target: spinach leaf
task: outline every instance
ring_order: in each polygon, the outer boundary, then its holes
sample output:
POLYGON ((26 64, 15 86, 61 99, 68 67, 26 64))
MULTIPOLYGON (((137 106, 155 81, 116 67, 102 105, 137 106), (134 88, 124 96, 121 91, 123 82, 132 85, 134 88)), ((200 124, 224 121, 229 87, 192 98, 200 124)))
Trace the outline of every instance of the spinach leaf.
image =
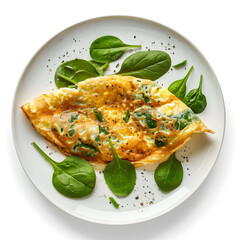
POLYGON ((141 48, 141 45, 129 45, 124 43, 118 38, 114 36, 103 36, 93 41, 93 42, 90 47, 90 54, 92 58, 93 59, 103 63, 108 62, 112 62, 120 58, 124 52, 126 50, 130 48, 141 48))
POLYGON ((68 197, 73 198, 78 198, 86 196, 90 194, 93 190, 95 186, 96 181, 96 177, 95 172, 92 166, 87 162, 80 158, 75 156, 71 156, 66 158, 61 162, 56 162, 50 158, 47 154, 46 155, 34 141, 33 145, 39 152, 44 158, 50 162, 54 169, 53 177, 52 178, 52 182, 54 186, 59 192, 68 197))
POLYGON ((104 170, 104 177, 107 184, 111 190, 116 196, 120 197, 124 197, 130 194, 132 191, 135 185, 136 179, 136 173, 135 168, 131 162, 129 161, 120 159, 116 153, 113 147, 111 140, 108 137, 108 141, 114 155, 114 160, 107 165, 104 170))
POLYGON ((93 60, 88 61, 95 67, 99 75, 99 76, 103 76, 104 74, 104 70, 106 70, 108 68, 109 64, 108 62, 103 64, 104 63, 99 63, 93 60))
POLYGON ((78 143, 71 148, 74 150, 76 150, 77 147, 79 147, 90 150, 91 152, 92 153, 87 152, 89 153, 88 156, 95 156, 99 151, 96 147, 89 144, 86 144, 81 141, 80 142, 80 138, 78 142, 78 143))
POLYGON ((79 82, 84 80, 88 78, 100 76, 96 68, 89 62, 85 60, 81 59, 75 59, 64 63, 60 65, 57 69, 55 73, 55 83, 58 88, 67 87, 70 85, 76 84, 79 82))
POLYGON ((127 123, 130 118, 130 113, 128 108, 126 111, 125 117, 122 119, 127 123))
POLYGON ((185 65, 186 65, 187 61, 188 60, 185 60, 175 65, 172 66, 175 68, 179 68, 185 65))
POLYGON ((192 66, 185 77, 182 79, 174 81, 168 88, 169 91, 175 95, 175 96, 181 100, 183 100, 185 96, 186 92, 186 83, 193 69, 193 66, 192 66))
POLYGON ((109 197, 109 199, 113 205, 117 208, 119 208, 119 205, 113 197, 109 197))
POLYGON ((205 95, 202 94, 202 80, 203 76, 201 74, 200 80, 199 87, 196 89, 191 90, 186 96, 183 101, 187 106, 191 108, 194 113, 201 113, 205 109, 207 105, 207 101, 205 95))
POLYGON ((186 109, 186 110, 182 112, 177 115, 176 115, 172 117, 176 119, 175 126, 177 130, 181 130, 188 126, 190 124, 194 122, 192 121, 196 121, 200 119, 189 109, 186 109))
POLYGON ((164 162, 159 164, 159 165, 155 171, 154 176, 156 182, 159 188, 160 189, 165 192, 168 192, 173 190, 179 186, 181 184, 183 176, 183 168, 181 162, 177 160, 175 154, 176 153, 172 154, 168 160, 164 162))
POLYGON ((145 116, 145 122, 150 130, 151 129, 152 129, 157 127, 157 123, 156 120, 152 119, 152 116, 150 114, 146 113, 136 112, 135 115, 137 119, 138 119, 143 116, 144 118, 145 116))
POLYGON ((94 112, 96 116, 99 121, 99 122, 103 122, 102 116, 101 115, 98 111, 94 111, 94 112))
POLYGON ((159 78, 166 73, 169 69, 171 65, 171 59, 169 55, 165 52, 154 50, 150 51, 142 51, 131 55, 127 58, 125 60, 122 64, 120 71, 117 74, 128 76, 132 76, 145 79, 155 80, 159 78))
POLYGON ((145 120, 146 124, 147 124, 149 129, 152 129, 157 127, 157 123, 156 120, 153 120, 151 115, 146 113, 145 115, 144 115, 146 119, 145 120))

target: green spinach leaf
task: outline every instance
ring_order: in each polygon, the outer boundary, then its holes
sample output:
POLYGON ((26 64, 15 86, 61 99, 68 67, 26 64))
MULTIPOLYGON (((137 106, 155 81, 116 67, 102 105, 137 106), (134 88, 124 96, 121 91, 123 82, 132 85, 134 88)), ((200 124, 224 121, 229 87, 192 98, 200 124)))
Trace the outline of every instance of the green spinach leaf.
POLYGON ((172 117, 174 119, 176 119, 175 126, 177 130, 181 130, 188 126, 190 124, 194 122, 195 121, 199 120, 199 119, 190 109, 186 109, 186 110, 180 113, 179 114, 172 117))
POLYGON ((114 36, 102 36, 94 41, 91 45, 90 48, 90 54, 92 58, 93 59, 97 61, 105 63, 108 62, 112 62, 120 58, 124 52, 126 50, 130 48, 141 48, 141 45, 129 45, 124 43, 118 38, 114 36))
POLYGON ((92 166, 87 162, 80 158, 75 156, 71 156, 66 158, 61 162, 56 162, 50 158, 47 154, 46 155, 34 141, 33 145, 39 152, 44 158, 50 162, 54 169, 53 177, 52 178, 52 182, 54 186, 59 192, 68 197, 73 198, 79 198, 84 197, 90 194, 93 190, 95 186, 96 181, 96 177, 95 172, 92 166))
POLYGON ((104 70, 106 70, 108 68, 109 64, 108 62, 103 64, 104 63, 99 63, 93 60, 88 61, 95 67, 99 75, 99 76, 103 76, 104 74, 104 70))
POLYGON ((77 148, 78 147, 90 150, 90 154, 88 150, 87 152, 89 153, 88 156, 92 156, 92 157, 96 155, 99 151, 96 147, 89 144, 86 144, 84 143, 79 139, 77 144, 72 147, 73 150, 75 151, 77 148))
POLYGON ((177 160, 175 154, 176 153, 172 154, 168 160, 160 164, 159 165, 155 171, 154 176, 156 182, 159 188, 160 189, 165 192, 168 192, 173 190, 179 186, 181 184, 183 176, 183 168, 181 162, 177 160))
POLYGON ((122 64, 120 71, 116 74, 118 74, 126 76, 132 76, 145 79, 155 80, 159 78, 166 73, 169 69, 171 65, 171 59, 169 55, 165 52, 154 50, 150 51, 142 51, 131 55, 127 58, 125 60, 122 64))
POLYGON ((145 118, 145 122, 150 130, 151 129, 158 127, 157 126, 157 121, 151 118, 153 117, 149 114, 147 113, 136 112, 135 115, 136 118, 138 119, 143 116, 145 118))
POLYGON ((174 81, 168 88, 168 90, 181 100, 183 100, 185 96, 186 92, 186 83, 193 69, 193 66, 192 66, 185 77, 182 79, 174 81))
POLYGON ((88 61, 81 59, 75 59, 64 63, 60 65, 57 69, 55 73, 55 83, 58 88, 67 87, 68 87, 84 80, 88 78, 100 76, 96 68, 88 61))
POLYGON ((124 197, 130 194, 132 191, 135 185, 136 179, 136 173, 135 168, 131 162, 129 161, 120 159, 116 153, 113 147, 111 140, 108 138, 109 143, 114 155, 114 160, 107 165, 104 170, 104 177, 107 184, 111 190, 116 196, 120 197, 124 197))
POLYGON ((186 96, 183 101, 187 106, 191 108, 194 113, 199 113, 203 112, 207 105, 207 101, 205 96, 202 92, 202 80, 203 76, 201 74, 200 80, 199 87, 196 89, 191 90, 186 96))

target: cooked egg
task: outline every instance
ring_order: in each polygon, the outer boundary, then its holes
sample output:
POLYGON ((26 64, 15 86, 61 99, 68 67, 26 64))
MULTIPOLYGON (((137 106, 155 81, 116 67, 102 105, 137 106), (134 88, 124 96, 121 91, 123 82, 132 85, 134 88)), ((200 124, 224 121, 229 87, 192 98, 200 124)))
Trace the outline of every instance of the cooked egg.
POLYGON ((181 101, 166 89, 152 81, 126 76, 112 75, 88 79, 82 82, 78 83, 77 88, 63 88, 41 96, 34 99, 33 102, 25 104, 21 108, 30 120, 39 133, 49 141, 57 146, 60 151, 66 155, 75 155, 83 158, 95 164, 106 164, 113 160, 113 155, 106 137, 111 137, 115 149, 120 158, 131 161, 135 166, 139 166, 167 160, 170 155, 189 141, 193 133, 211 132, 199 118, 181 101), (128 121, 125 121, 125 116, 128 108, 130 117, 128 121), (101 119, 97 117, 96 112, 100 113, 101 119))

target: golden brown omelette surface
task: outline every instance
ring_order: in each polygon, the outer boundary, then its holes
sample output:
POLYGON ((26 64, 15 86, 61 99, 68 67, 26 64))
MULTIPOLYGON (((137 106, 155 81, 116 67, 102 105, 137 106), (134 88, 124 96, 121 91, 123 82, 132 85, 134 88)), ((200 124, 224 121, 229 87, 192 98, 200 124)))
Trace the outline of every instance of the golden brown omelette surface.
POLYGON ((25 104, 21 108, 30 120, 39 133, 56 146, 60 151, 66 155, 75 155, 83 158, 94 164, 105 164, 113 160, 113 155, 106 137, 110 136, 115 149, 120 158, 129 160, 136 166, 144 165, 155 162, 162 162, 168 159, 170 155, 182 146, 190 139, 193 133, 207 132, 211 132, 197 116, 181 101, 167 90, 159 85, 155 82, 127 76, 112 75, 94 78, 89 79, 79 83, 75 88, 63 88, 37 97, 30 103, 25 104), (129 120, 125 122, 126 110, 129 110, 130 116, 129 120), (103 119, 97 118, 96 113, 97 111, 103 119))

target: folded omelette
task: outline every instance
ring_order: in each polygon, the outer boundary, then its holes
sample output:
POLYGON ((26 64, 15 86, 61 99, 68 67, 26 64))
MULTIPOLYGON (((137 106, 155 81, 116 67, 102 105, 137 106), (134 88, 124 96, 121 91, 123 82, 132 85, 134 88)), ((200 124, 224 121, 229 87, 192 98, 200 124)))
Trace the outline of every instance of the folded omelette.
POLYGON ((30 103, 25 104, 21 108, 39 133, 58 148, 62 153, 68 156, 73 155, 81 157, 96 165, 101 164, 106 164, 113 160, 113 155, 106 137, 111 138, 114 147, 119 157, 130 161, 136 166, 144 165, 156 162, 160 163, 167 160, 170 155, 189 141, 193 133, 211 132, 199 118, 181 101, 166 89, 161 87, 158 83, 148 80, 127 76, 112 75, 88 79, 79 83, 73 88, 62 88, 36 98, 30 103))

